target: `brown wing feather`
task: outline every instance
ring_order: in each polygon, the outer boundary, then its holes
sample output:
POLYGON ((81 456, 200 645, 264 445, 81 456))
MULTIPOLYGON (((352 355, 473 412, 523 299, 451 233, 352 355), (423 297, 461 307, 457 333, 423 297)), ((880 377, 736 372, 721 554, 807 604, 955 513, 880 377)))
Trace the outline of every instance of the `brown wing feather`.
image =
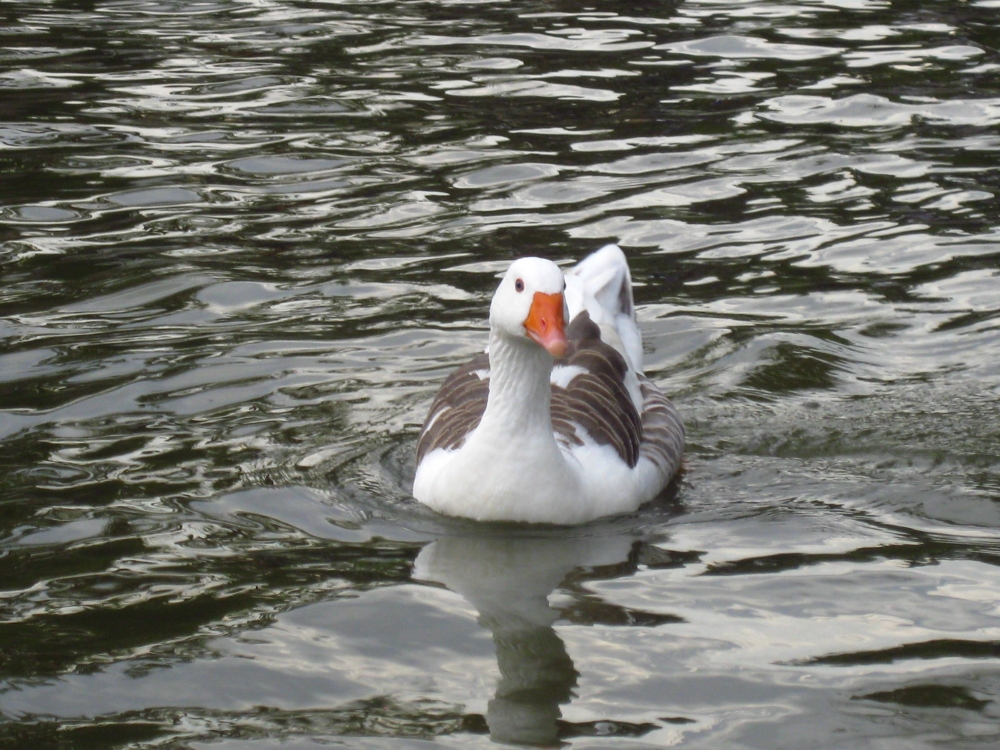
POLYGON ((480 377, 480 372, 490 370, 488 355, 482 354, 457 369, 444 381, 430 408, 417 445, 417 463, 428 452, 436 448, 458 448, 468 434, 478 426, 487 404, 489 377, 480 377))
POLYGON ((584 311, 574 319, 566 331, 570 346, 569 355, 557 364, 582 367, 586 372, 573 378, 566 388, 552 386, 552 403, 553 427, 564 443, 580 444, 573 424, 583 427, 597 444, 611 445, 631 468, 638 462, 642 437, 642 423, 624 383, 627 364, 619 352, 601 340, 599 328, 584 311))
POLYGON ((649 459, 658 466, 665 477, 673 477, 680 467, 685 443, 685 431, 679 415, 675 407, 659 388, 644 376, 639 376, 640 389, 643 400, 642 427, 642 442, 640 448, 640 455, 649 459))
MULTIPOLYGON (((642 457, 647 457, 669 478, 679 469, 684 446, 684 428, 675 407, 651 381, 640 375, 639 381, 643 404, 642 415, 638 413, 624 384, 627 364, 619 352, 601 340, 599 328, 584 311, 572 321, 566 332, 570 347, 566 357, 558 361, 557 365, 578 366, 587 371, 572 379, 566 388, 552 386, 551 414, 554 433, 562 445, 582 445, 575 426, 581 426, 596 443, 612 447, 631 468, 642 457)), ((457 369, 446 379, 432 404, 417 445, 417 461, 434 448, 457 449, 478 425, 486 408, 489 384, 489 356, 483 353, 457 369)))

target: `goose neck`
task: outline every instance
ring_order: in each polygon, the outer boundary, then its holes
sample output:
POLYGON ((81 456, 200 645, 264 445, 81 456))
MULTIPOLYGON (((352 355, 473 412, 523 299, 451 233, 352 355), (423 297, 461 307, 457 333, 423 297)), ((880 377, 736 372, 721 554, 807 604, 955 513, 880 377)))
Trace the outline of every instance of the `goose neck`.
POLYGON ((551 355, 541 347, 526 339, 516 339, 497 331, 492 331, 490 341, 490 390, 483 424, 489 424, 495 420, 503 422, 511 432, 518 433, 539 431, 551 434, 552 427, 550 412, 551 393, 550 376, 553 363, 551 355))

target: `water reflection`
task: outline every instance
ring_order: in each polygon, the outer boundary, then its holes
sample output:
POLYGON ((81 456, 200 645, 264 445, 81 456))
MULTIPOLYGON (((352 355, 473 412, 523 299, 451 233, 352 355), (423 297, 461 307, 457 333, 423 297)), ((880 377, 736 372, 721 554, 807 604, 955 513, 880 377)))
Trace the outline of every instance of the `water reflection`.
MULTIPOLYGON (((622 573, 621 563, 629 563, 639 539, 630 535, 571 538, 511 536, 510 528, 487 535, 443 537, 424 548, 415 561, 414 577, 419 580, 440 583, 464 597, 479 613, 478 623, 492 633, 500 675, 494 697, 489 701, 487 718, 491 739, 497 742, 546 746, 558 745, 561 737, 581 732, 561 721, 560 706, 571 702, 579 675, 554 625, 573 611, 554 608, 548 600, 573 571, 586 571, 596 578, 622 573)), ((607 733, 614 733, 615 723, 607 721, 607 733)))

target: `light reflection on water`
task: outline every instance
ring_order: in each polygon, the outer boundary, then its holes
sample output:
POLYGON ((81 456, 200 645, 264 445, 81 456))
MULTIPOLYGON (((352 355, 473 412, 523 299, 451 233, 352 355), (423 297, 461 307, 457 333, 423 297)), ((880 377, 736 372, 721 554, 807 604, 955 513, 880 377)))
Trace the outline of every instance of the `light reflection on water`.
POLYGON ((0 463, 3 469, 0 738, 27 746, 313 747, 338 736, 372 748, 415 742, 744 747, 992 746, 997 732, 1000 401, 996 126, 1000 117, 993 3, 936 6, 875 2, 693 2, 585 7, 564 3, 335 3, 212 1, 193 4, 7 2, 0 25, 0 463), (414 439, 437 382, 485 341, 485 313, 498 271, 528 252, 567 262, 610 240, 630 255, 650 374, 676 399, 689 430, 687 475, 671 496, 632 515, 571 530, 481 526, 437 517, 409 498, 414 439))

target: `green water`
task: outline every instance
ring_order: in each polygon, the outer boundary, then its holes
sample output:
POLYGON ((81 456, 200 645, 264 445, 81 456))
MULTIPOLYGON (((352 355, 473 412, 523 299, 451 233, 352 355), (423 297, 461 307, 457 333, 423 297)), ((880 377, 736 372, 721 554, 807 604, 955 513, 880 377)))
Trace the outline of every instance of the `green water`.
POLYGON ((0 738, 3 748, 261 749, 487 747, 493 742, 581 748, 993 748, 1000 734, 1000 101, 1000 4, 855 0, 639 3, 210 1, 189 3, 14 0, 0 4, 0 738), (528 253, 566 262, 617 241, 631 260, 649 375, 675 400, 688 428, 687 474, 673 493, 631 515, 570 529, 480 525, 438 517, 409 497, 416 435, 440 379, 485 344, 488 301, 506 263, 528 253))

